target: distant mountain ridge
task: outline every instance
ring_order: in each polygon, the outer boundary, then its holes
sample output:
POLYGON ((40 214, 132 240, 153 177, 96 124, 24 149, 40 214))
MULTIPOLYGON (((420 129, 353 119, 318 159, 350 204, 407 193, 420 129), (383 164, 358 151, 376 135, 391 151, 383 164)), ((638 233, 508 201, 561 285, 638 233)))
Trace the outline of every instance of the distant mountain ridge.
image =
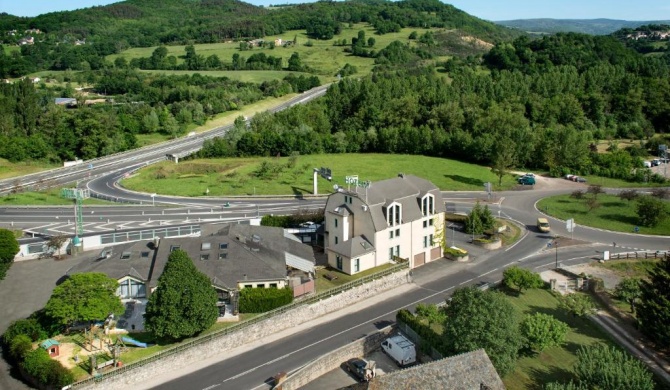
POLYGON ((574 32, 595 35, 607 35, 624 28, 636 28, 644 25, 655 24, 670 24, 669 20, 645 21, 633 21, 609 19, 602 18, 598 19, 562 19, 541 18, 537 19, 521 19, 501 21, 494 21, 494 23, 508 27, 519 29, 527 32, 540 33, 574 32))

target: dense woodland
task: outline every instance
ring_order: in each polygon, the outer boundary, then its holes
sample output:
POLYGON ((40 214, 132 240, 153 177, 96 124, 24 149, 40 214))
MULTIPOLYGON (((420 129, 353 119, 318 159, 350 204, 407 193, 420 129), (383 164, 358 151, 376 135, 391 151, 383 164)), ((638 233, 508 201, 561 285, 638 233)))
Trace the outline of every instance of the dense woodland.
POLYGON ((508 39, 521 33, 475 18, 452 6, 436 0, 405 0, 396 2, 377 0, 354 0, 343 2, 319 2, 272 9, 255 6, 235 0, 130 0, 122 2, 83 10, 50 13, 31 18, 20 18, 0 13, 0 32, 18 31, 16 35, 1 34, 4 45, 14 45, 24 36, 23 32, 30 28, 40 29, 43 33, 33 34, 36 44, 21 46, 21 50, 6 55, 0 49, 0 78, 20 76, 40 70, 95 70, 107 67, 104 57, 132 47, 147 47, 172 44, 211 43, 232 40, 245 40, 284 33, 289 30, 306 30, 309 36, 315 39, 329 39, 340 33, 342 23, 354 23, 365 22, 373 25, 379 34, 397 31, 404 27, 436 27, 459 30, 487 41, 508 39), (73 45, 78 40, 86 40, 84 45, 73 45))
MULTIPOLYGON (((396 41, 383 48, 359 35, 346 49, 357 55, 373 57, 376 65, 371 77, 347 77, 331 87, 324 98, 277 113, 257 115, 248 125, 241 117, 225 138, 208 141, 199 156, 206 157, 362 152, 423 154, 488 164, 500 172, 515 166, 549 170, 553 174, 593 174, 638 181, 662 181, 643 168, 642 159, 657 151, 662 139, 653 135, 670 131, 670 70, 666 56, 643 56, 614 37, 566 33, 534 40, 524 35, 512 41, 501 40, 484 56, 461 53, 444 62, 429 59, 449 53, 450 41, 438 30, 409 36, 417 42, 412 46, 396 41), (614 139, 609 154, 595 153, 595 140, 614 139), (618 149, 615 139, 628 138, 640 141, 630 148, 618 149)), ((69 110, 52 104, 52 97, 77 95, 69 88, 58 90, 38 89, 27 81, 1 86, 0 156, 12 161, 92 158, 136 147, 138 134, 162 133, 174 137, 184 134, 190 124, 201 124, 211 116, 269 96, 303 91, 319 84, 318 78, 291 75, 284 79, 257 85, 198 75, 186 76, 162 76, 139 73, 129 64, 121 60, 71 76, 94 86, 95 92, 114 98, 113 104, 69 110)), ((291 13, 291 18, 317 11, 333 16, 333 27, 344 21, 368 21, 383 33, 378 20, 391 21, 404 14, 404 26, 419 24, 411 15, 433 25, 451 24, 486 35, 504 36, 504 31, 438 2, 411 0, 394 3, 370 1, 347 2, 346 16, 340 3, 319 3, 268 10, 230 1, 224 3, 249 10, 240 18, 291 13)), ((310 71, 295 53, 286 64, 271 55, 242 52, 224 65, 238 69, 279 69, 310 71)), ((222 59, 199 56, 192 45, 186 45, 182 67, 192 70, 221 66, 222 59)), ((138 59, 135 67, 168 68, 175 61, 167 56, 165 47, 159 46, 149 58, 138 59)), ((195 10, 215 2, 173 2, 167 8, 188 3, 195 10)), ((66 24, 60 18, 71 13, 52 14, 62 24, 49 27, 57 30, 66 24)), ((165 40, 157 34, 158 43, 184 42, 178 39, 165 40)), ((312 26, 285 25, 289 28, 303 27, 315 34, 312 26)), ((199 28, 182 35, 193 39, 199 28)), ((344 69, 341 75, 353 74, 356 69, 344 69)), ((94 12, 108 12, 108 7, 97 7, 94 12)), ((151 17, 170 18, 161 11, 151 17)), ((198 26, 205 28, 207 17, 198 26)), ((25 50, 36 50, 38 44, 25 50)))
POLYGON ((290 76, 284 81, 279 80, 260 84, 246 83, 198 75, 171 76, 146 74, 127 69, 110 69, 105 71, 81 73, 74 76, 94 85, 97 91, 114 96, 112 102, 86 107, 83 97, 70 87, 59 90, 37 89, 29 79, 11 84, 0 84, 0 157, 13 161, 38 160, 56 162, 78 158, 88 159, 103 156, 137 147, 137 135, 159 133, 172 137, 184 135, 190 125, 202 125, 212 116, 230 110, 236 110, 247 104, 260 100, 268 96, 279 96, 318 85, 318 79, 290 76), (77 98, 78 108, 69 108, 54 104, 54 98, 62 96, 77 98))
POLYGON ((670 129, 670 68, 662 59, 643 56, 625 47, 612 37, 598 37, 569 33, 533 40, 522 37, 511 43, 501 43, 484 56, 480 66, 456 59, 445 64, 449 79, 431 68, 403 67, 417 55, 403 45, 389 45, 379 70, 369 78, 345 80, 331 87, 323 99, 272 115, 256 116, 247 130, 242 124, 226 138, 209 141, 201 152, 202 156, 288 155, 294 151, 304 154, 326 152, 371 152, 421 154, 459 159, 501 167, 522 166, 547 169, 556 176, 570 173, 599 175, 641 181, 662 179, 642 169, 642 158, 658 149, 658 138, 645 142, 656 133, 667 133, 670 129), (614 143, 609 154, 597 154, 594 140, 630 138, 642 141, 635 147, 619 150, 614 143))

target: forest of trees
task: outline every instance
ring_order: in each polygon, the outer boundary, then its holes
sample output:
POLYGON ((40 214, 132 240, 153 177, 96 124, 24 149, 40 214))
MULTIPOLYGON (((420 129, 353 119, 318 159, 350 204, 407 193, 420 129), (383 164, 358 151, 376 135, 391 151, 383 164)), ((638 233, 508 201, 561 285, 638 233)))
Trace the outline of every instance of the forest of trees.
POLYGON ((146 74, 127 69, 111 69, 98 72, 78 73, 76 77, 95 86, 96 91, 114 96, 114 104, 102 104, 88 107, 83 104, 84 98, 69 88, 62 90, 37 89, 29 79, 11 84, 0 84, 0 157, 13 161, 37 160, 55 162, 77 158, 90 159, 130 149, 137 147, 137 134, 160 133, 170 137, 184 135, 189 125, 203 125, 208 118, 225 111, 236 110, 247 104, 260 100, 267 96, 278 96, 318 85, 318 78, 293 77, 285 81, 273 81, 256 84, 198 75, 169 76, 146 74), (75 110, 54 104, 54 97, 76 97, 80 106, 75 110))
MULTIPOLYGON (((642 169, 642 158, 659 148, 655 141, 643 142, 653 135, 670 131, 670 103, 669 66, 660 59, 642 56, 626 48, 611 37, 596 37, 578 34, 560 34, 534 41, 522 37, 511 43, 501 43, 484 56, 483 65, 489 70, 457 60, 449 68, 450 82, 430 68, 398 67, 376 72, 369 78, 344 80, 330 88, 325 98, 272 115, 256 116, 249 127, 242 126, 223 140, 211 140, 202 151, 203 156, 289 155, 293 151, 303 154, 327 152, 331 153, 364 152, 422 154, 490 164, 498 158, 506 158, 511 165, 547 169, 554 175, 572 174, 593 174, 632 180, 663 180, 642 169), (612 153, 596 154, 594 140, 630 138, 641 141, 636 146, 625 149, 611 148, 612 153)), ((413 53, 399 42, 379 51, 390 64, 407 63, 413 53)))
MULTIPOLYGON (((465 33, 490 41, 509 39, 521 33, 476 18, 437 0, 405 0, 401 1, 357 0, 342 2, 321 2, 269 9, 233 0, 203 0, 199 1, 177 0, 128 0, 121 3, 81 10, 49 13, 32 18, 20 18, 0 13, 0 32, 17 31, 22 32, 29 28, 38 28, 44 33, 35 35, 35 45, 23 45, 20 50, 7 54, 0 49, 0 78, 20 76, 40 70, 96 70, 108 66, 104 57, 132 47, 146 47, 175 44, 210 43, 232 40, 244 40, 280 34, 290 30, 305 30, 312 39, 330 39, 341 31, 343 23, 367 22, 373 25, 380 35, 403 27, 460 29, 465 33), (84 39, 86 44, 77 46, 72 44, 79 39, 84 39)), ((2 33, 0 38, 5 45, 15 45, 24 34, 9 35, 2 33)))

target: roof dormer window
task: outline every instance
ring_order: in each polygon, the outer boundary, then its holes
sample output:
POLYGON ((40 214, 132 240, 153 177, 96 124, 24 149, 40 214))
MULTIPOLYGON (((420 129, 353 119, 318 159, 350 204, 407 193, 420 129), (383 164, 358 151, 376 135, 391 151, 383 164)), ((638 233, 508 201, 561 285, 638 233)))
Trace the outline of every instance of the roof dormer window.
POLYGON ((435 213, 435 203, 434 196, 431 194, 426 194, 421 200, 421 208, 423 216, 426 216, 431 215, 435 213))
POLYGON ((386 212, 387 222, 388 226, 394 226, 402 224, 402 208, 400 204, 396 203, 393 203, 387 207, 386 212))

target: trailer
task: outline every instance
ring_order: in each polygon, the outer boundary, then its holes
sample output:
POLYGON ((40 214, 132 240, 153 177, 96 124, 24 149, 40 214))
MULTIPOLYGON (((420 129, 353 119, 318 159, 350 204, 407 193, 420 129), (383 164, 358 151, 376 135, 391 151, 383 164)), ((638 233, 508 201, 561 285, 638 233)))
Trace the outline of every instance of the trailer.
POLYGON ((386 353, 401 366, 405 366, 416 362, 416 350, 415 346, 412 342, 402 335, 397 335, 387 339, 382 342, 382 350, 386 353))

